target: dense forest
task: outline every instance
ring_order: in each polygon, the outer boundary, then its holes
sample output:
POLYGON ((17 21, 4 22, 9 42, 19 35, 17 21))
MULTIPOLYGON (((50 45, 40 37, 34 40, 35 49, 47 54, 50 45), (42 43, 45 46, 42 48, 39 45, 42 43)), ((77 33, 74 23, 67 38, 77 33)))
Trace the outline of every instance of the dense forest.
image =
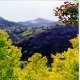
POLYGON ((58 27, 55 27, 51 26, 50 28, 48 27, 47 26, 45 30, 44 27, 39 27, 39 31, 36 27, 36 29, 30 29, 27 31, 28 30, 18 32, 14 30, 12 33, 4 29, 0 29, 0 80, 78 80, 79 78, 79 59, 78 61, 79 53, 79 44, 78 25, 79 21, 78 6, 78 1, 74 1, 76 2, 73 4, 70 2, 64 2, 64 4, 59 7, 57 7, 54 11, 55 16, 59 16, 57 17, 65 24, 63 25, 54 25, 58 27), (14 35, 17 35, 18 39, 11 37, 11 33, 12 34, 15 33, 14 35), (19 40, 21 42, 15 43, 16 41, 13 39, 19 40))

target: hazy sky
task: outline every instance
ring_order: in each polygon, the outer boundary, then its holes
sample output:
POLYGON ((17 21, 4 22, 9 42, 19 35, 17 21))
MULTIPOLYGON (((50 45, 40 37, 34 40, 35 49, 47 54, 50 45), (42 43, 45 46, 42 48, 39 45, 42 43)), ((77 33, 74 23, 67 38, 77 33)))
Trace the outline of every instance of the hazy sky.
POLYGON ((43 18, 56 21, 57 19, 58 21, 57 17, 54 16, 53 9, 57 8, 56 7, 61 5, 61 3, 62 5, 64 1, 58 1, 54 0, 56 1, 0 1, 0 17, 2 17, 11 21, 20 22, 18 21, 23 21, 32 20, 38 18, 43 18))

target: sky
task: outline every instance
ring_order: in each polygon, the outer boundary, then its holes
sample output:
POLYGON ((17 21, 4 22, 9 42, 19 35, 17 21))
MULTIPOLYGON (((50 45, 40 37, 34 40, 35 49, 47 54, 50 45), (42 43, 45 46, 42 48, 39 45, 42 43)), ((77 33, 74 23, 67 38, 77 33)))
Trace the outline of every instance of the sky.
POLYGON ((39 18, 44 18, 49 20, 58 21, 58 19, 55 15, 54 17, 53 9, 54 9, 59 6, 63 4, 64 1, 63 0, 61 1, 55 1, 57 0, 53 1, 24 1, 26 0, 22 1, 8 1, 4 0, 6 1, 0 1, 0 17, 4 17, 3 18, 8 20, 11 21, 19 22, 20 21, 24 21, 33 20, 39 18))

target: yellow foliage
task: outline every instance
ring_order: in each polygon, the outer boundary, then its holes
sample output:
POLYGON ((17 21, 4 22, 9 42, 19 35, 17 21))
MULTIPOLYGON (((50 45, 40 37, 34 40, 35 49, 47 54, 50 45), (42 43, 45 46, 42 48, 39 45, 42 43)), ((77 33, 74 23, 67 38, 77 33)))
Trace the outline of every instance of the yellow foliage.
POLYGON ((30 80, 49 80, 47 79, 48 77, 48 69, 46 65, 47 61, 47 58, 46 57, 42 57, 42 55, 38 53, 35 53, 32 57, 28 59, 28 63, 25 69, 26 70, 22 69, 25 71, 26 71, 26 76, 28 80, 30 77, 30 80))
POLYGON ((15 46, 12 45, 12 41, 10 40, 8 35, 5 31, 1 30, 0 31, 0 80, 78 80, 79 76, 78 74, 79 72, 79 65, 78 61, 79 63, 78 56, 79 58, 78 51, 78 37, 70 40, 73 46, 73 48, 68 48, 68 50, 61 53, 56 53, 56 55, 51 55, 51 56, 53 59, 52 67, 51 68, 47 67, 47 61, 48 61, 46 57, 47 56, 43 56, 39 53, 33 53, 35 54, 31 57, 29 57, 27 62, 26 67, 25 66, 22 70, 20 67, 20 65, 21 61, 20 63, 21 52, 21 48, 19 48, 15 46))
POLYGON ((21 50, 20 48, 19 50, 19 48, 12 45, 12 42, 10 38, 9 40, 9 36, 6 31, 0 30, 0 80, 16 80, 18 76, 14 73, 16 73, 14 69, 15 68, 19 68, 20 64, 21 50))
MULTIPOLYGON (((67 49, 69 50, 62 52, 64 53, 56 53, 55 57, 54 55, 51 55, 53 59, 52 68, 52 72, 58 75, 62 78, 59 79, 64 80, 78 80, 79 76, 78 74, 79 70, 78 67, 79 69, 79 63, 78 56, 79 58, 78 52, 79 54, 78 49, 78 40, 79 39, 75 38, 71 40, 70 40, 73 44, 73 49, 69 48, 67 49), (58 73, 59 74, 57 74, 57 73, 58 73)), ((58 80, 58 79, 59 78, 55 79, 58 80)))
POLYGON ((70 40, 70 41, 72 44, 73 48, 79 48, 79 44, 78 40, 79 42, 78 37, 75 38, 70 40))

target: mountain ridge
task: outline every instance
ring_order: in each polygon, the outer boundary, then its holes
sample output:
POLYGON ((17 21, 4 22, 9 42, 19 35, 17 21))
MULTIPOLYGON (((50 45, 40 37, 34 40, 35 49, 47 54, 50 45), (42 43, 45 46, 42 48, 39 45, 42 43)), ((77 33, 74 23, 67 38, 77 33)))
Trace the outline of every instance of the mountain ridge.
POLYGON ((26 21, 22 22, 18 22, 18 24, 19 24, 32 27, 32 26, 35 27, 40 27, 41 26, 48 27, 59 24, 62 24, 62 22, 49 20, 47 19, 41 18, 37 18, 37 19, 26 21))
POLYGON ((32 20, 21 22, 16 22, 7 20, 1 17, 0 18, 0 28, 3 29, 12 30, 16 29, 20 29, 24 30, 28 28, 42 27, 47 27, 54 26, 58 24, 58 25, 62 24, 62 22, 56 21, 52 21, 47 19, 41 18, 39 18, 32 20))
POLYGON ((19 24, 15 22, 11 21, 9 21, 1 17, 0 18, 0 28, 3 29, 13 28, 14 26, 18 28, 22 26, 22 25, 19 24))

